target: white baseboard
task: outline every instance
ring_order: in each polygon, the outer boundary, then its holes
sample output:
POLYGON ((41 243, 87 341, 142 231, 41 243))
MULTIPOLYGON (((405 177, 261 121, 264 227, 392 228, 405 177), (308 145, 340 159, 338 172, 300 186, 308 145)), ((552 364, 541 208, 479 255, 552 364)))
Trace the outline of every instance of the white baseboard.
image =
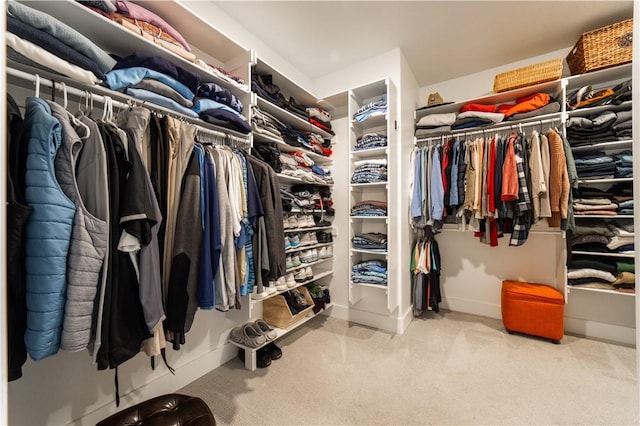
POLYGON ((120 396, 120 406, 118 407, 112 402, 76 420, 69 424, 75 426, 94 425, 99 421, 121 410, 141 402, 163 394, 173 393, 197 379, 234 358, 237 354, 237 347, 227 343, 209 352, 182 365, 174 366, 176 375, 168 373, 151 382, 145 384, 127 394, 120 396))
POLYGON ((402 317, 398 319, 397 324, 398 328, 396 332, 399 334, 403 334, 406 330, 412 321, 413 319, 413 306, 410 306, 405 312, 402 316, 402 317))
POLYGON ((501 308, 500 304, 495 304, 483 302, 476 300, 451 297, 442 300, 440 307, 451 311, 472 314, 491 318, 502 319, 501 308))
POLYGON ((565 332, 574 335, 590 338, 601 339, 610 342, 632 345, 636 345, 636 328, 598 322, 590 321, 582 319, 565 317, 564 322, 565 332))
MULTIPOLYGON (((565 332, 582 337, 606 340, 611 342, 631 345, 635 345, 636 341, 636 335, 635 328, 575 318, 565 317, 564 322, 565 332)), ((498 319, 502 319, 501 309, 500 305, 480 302, 476 300, 470 300, 458 298, 446 298, 440 306, 445 309, 456 312, 460 312, 498 319)))

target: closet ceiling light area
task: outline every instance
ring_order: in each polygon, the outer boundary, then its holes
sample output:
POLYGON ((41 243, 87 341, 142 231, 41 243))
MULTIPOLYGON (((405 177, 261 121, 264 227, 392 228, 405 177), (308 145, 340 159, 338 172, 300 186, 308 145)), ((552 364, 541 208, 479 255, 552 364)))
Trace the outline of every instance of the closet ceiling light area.
POLYGON ((582 33, 630 18, 633 12, 633 1, 546 1, 271 1, 214 1, 215 5, 243 27, 248 29, 279 55, 290 60, 299 70, 313 80, 396 48, 400 47, 420 86, 424 86, 489 69, 573 46, 582 33))

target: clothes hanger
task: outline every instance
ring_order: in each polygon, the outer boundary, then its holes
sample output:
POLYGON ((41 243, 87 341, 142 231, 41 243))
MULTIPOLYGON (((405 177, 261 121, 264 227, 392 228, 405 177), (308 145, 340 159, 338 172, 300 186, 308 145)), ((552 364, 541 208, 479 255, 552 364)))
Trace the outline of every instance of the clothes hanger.
POLYGON ((35 74, 35 97, 38 98, 40 97, 40 78, 39 74, 35 74))
POLYGON ((67 110, 68 104, 67 88, 65 83, 63 82, 61 82, 63 93, 63 107, 66 111, 67 110))

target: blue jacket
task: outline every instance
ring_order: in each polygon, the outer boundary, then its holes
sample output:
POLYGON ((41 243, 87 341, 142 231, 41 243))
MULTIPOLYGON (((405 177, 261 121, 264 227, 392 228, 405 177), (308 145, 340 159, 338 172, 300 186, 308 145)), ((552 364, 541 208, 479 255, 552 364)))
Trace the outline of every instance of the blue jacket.
POLYGON ((76 206, 62 191, 55 176, 54 160, 61 143, 61 126, 59 121, 53 117, 49 105, 41 99, 30 97, 26 99, 25 131, 28 142, 28 152, 26 168, 26 200, 33 210, 26 227, 26 259, 27 321, 25 339, 27 351, 32 359, 39 360, 56 353, 59 349, 66 294, 66 265, 73 220, 75 215, 76 206))

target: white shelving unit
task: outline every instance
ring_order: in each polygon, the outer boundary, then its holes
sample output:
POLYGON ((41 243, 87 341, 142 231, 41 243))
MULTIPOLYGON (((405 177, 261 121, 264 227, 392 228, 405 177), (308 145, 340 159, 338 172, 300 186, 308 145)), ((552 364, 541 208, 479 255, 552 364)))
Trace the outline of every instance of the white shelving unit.
MULTIPOLYGON (((273 83, 279 87, 281 92, 286 98, 293 97, 297 104, 307 107, 320 107, 319 100, 286 76, 256 56, 251 59, 251 74, 270 74, 273 78, 273 83)), ((283 123, 300 132, 311 132, 319 134, 323 139, 332 139, 333 135, 298 116, 262 98, 255 93, 251 93, 251 105, 256 106, 262 111, 271 115, 283 123)), ((253 132, 252 137, 253 145, 268 144, 277 147, 281 153, 302 153, 320 167, 330 171, 333 164, 332 158, 319 154, 308 149, 287 144, 284 139, 276 136, 253 132)), ((299 265, 285 269, 287 274, 294 273, 304 268, 312 268, 313 278, 296 284, 295 288, 314 283, 330 288, 333 275, 333 257, 327 257, 308 262, 303 262, 299 265)), ((295 185, 311 185, 315 187, 325 187, 332 188, 334 184, 317 181, 310 181, 306 179, 279 173, 278 180, 281 185, 290 189, 295 185)), ((249 318, 255 318, 262 317, 264 301, 282 294, 291 289, 279 291, 262 299, 249 299, 249 318)), ((261 348, 251 348, 231 342, 233 344, 245 350, 245 368, 252 370, 256 369, 257 351, 261 348)), ((284 230, 286 235, 303 234, 309 232, 334 232, 334 227, 326 226, 302 227, 284 230)), ((284 250, 285 255, 295 255, 307 250, 326 248, 333 246, 333 242, 326 242, 289 248, 284 250)), ((276 340, 316 316, 312 312, 306 316, 298 320, 287 328, 275 328, 278 334, 276 340)), ((322 214, 325 219, 324 211, 319 209, 306 209, 302 210, 295 208, 289 214, 322 214)), ((328 309, 332 305, 328 304, 324 309, 328 309)))
POLYGON ((392 151, 396 145, 395 128, 396 124, 394 103, 395 97, 395 90, 389 78, 385 78, 350 90, 348 99, 349 129, 350 148, 349 153, 350 175, 353 176, 356 161, 377 160, 387 160, 387 182, 350 183, 349 188, 351 206, 359 201, 372 200, 387 202, 387 215, 383 217, 379 216, 350 216, 349 225, 349 235, 350 241, 355 235, 371 232, 387 234, 387 251, 354 248, 352 243, 349 251, 350 267, 360 262, 368 260, 384 260, 387 265, 387 282, 383 284, 361 283, 349 281, 349 303, 356 307, 370 296, 370 291, 377 292, 383 290, 386 294, 386 307, 389 313, 399 307, 401 283, 393 279, 396 269, 401 262, 397 257, 397 225, 393 220, 398 214, 389 194, 389 188, 396 188, 392 168, 396 166, 392 151), (386 97, 387 108, 385 114, 373 115, 362 121, 355 120, 354 116, 360 108, 372 102, 379 101, 383 96, 386 97), (361 150, 355 149, 357 139, 368 134, 379 134, 387 137, 387 146, 361 150))

